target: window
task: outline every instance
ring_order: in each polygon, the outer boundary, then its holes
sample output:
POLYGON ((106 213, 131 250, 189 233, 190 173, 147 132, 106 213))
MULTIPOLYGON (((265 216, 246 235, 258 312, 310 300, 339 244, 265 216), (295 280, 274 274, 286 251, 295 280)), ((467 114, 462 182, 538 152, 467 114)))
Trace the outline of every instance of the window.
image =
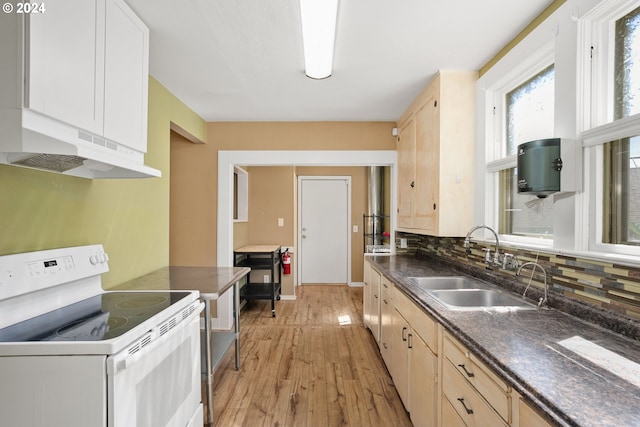
POLYGON ((553 237, 553 204, 551 198, 540 199, 527 195, 518 195, 517 190, 517 168, 509 168, 499 172, 500 187, 499 226, 499 234, 526 237, 532 237, 549 239, 553 237))
POLYGON ((586 110, 583 140, 591 159, 590 166, 593 172, 589 178, 588 197, 594 199, 588 219, 594 224, 590 237, 589 248, 599 251, 633 255, 640 255, 640 8, 637 1, 621 0, 611 0, 603 3, 585 18, 584 28, 588 29, 585 43, 596 54, 589 58, 590 75, 585 79, 592 90, 590 101, 591 107, 586 110))
MULTIPOLYGON (((539 71, 513 89, 504 94, 505 115, 504 124, 505 144, 502 151, 508 156, 514 156, 518 145, 529 141, 554 136, 554 65, 552 64, 539 71)), ((499 170, 498 225, 498 234, 507 235, 551 239, 553 235, 553 205, 552 198, 538 199, 528 195, 517 194, 517 167, 508 167, 499 170)))
POLYGON ((233 216, 234 222, 248 222, 248 175, 247 171, 240 167, 236 166, 234 167, 233 186, 233 216))
POLYGON ((529 141, 553 136, 554 116, 554 66, 551 65, 513 90, 506 94, 506 145, 506 155, 514 155, 518 144, 529 141))
POLYGON ((635 136, 614 141, 604 144, 603 157, 603 234, 602 239, 603 243, 633 245, 640 245, 640 136, 635 136))
POLYGON ((615 62, 614 91, 615 95, 614 108, 614 119, 618 119, 631 116, 640 112, 640 6, 627 15, 616 21, 615 28, 615 62))

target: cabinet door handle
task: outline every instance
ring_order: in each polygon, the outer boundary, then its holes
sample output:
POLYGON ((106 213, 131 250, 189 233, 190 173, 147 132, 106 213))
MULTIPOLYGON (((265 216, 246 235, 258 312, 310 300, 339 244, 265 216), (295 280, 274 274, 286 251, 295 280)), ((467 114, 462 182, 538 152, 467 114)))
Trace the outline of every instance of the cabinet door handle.
POLYGON ((383 301, 385 305, 388 304, 387 300, 385 299, 383 299, 383 301))
POLYGON ((403 327, 402 330, 402 341, 405 342, 407 341, 407 339, 405 335, 405 333, 407 329, 407 327, 403 327))
POLYGON ((469 372, 466 368, 464 364, 458 364, 457 366, 462 368, 468 377, 471 378, 475 376, 475 374, 471 372, 469 372))
POLYGON ((385 343, 383 343, 383 346, 386 350, 387 348, 387 344, 385 343))
POLYGON ((412 188, 414 188, 415 184, 415 182, 413 181, 411 181, 410 186, 412 188))
POLYGON ((467 407, 465 403, 463 398, 458 398, 457 400, 461 403, 468 415, 475 413, 474 412, 472 409, 468 408, 467 407))
POLYGON ((383 287, 385 288, 389 288, 388 287, 386 283, 383 283, 383 287))
POLYGON ((412 347, 412 335, 410 332, 408 335, 408 348, 411 349, 412 347))

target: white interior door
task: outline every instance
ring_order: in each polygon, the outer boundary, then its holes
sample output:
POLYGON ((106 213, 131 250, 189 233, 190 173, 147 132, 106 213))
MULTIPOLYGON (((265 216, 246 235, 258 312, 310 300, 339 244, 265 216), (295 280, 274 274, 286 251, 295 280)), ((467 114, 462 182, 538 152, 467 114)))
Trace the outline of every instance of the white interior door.
POLYGON ((299 283, 303 284, 326 283, 349 283, 350 243, 350 202, 350 177, 299 177, 299 231, 300 263, 299 267, 300 277, 299 283))

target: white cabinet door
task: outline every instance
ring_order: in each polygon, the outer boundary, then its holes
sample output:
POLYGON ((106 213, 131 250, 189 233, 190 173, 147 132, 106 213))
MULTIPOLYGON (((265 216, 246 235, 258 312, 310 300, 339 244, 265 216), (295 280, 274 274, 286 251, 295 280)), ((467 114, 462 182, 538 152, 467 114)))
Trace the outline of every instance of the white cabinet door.
POLYGON ((101 2, 94 0, 66 0, 56 2, 52 5, 47 4, 46 13, 26 15, 29 30, 26 56, 26 72, 28 77, 25 89, 25 106, 61 121, 92 132, 102 133, 102 106, 103 100, 102 73, 104 60, 100 46, 104 43, 102 23, 97 19, 101 2))
POLYGON ((122 0, 106 0, 105 80, 104 121, 104 136, 141 152, 146 152, 147 138, 148 48, 149 31, 145 25, 122 0))

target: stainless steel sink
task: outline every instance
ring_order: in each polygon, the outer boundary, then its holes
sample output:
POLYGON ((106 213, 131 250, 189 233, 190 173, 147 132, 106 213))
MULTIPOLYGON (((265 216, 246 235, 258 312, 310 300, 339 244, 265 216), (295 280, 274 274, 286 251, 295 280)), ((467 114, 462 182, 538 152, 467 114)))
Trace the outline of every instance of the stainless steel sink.
POLYGON ((434 277, 409 277, 409 279, 422 288, 426 290, 443 290, 466 289, 478 289, 478 284, 474 280, 463 276, 436 276, 434 277))
POLYGON ((446 307, 453 310, 484 310, 507 311, 523 309, 535 309, 536 307, 520 298, 504 293, 492 290, 480 289, 458 289, 454 290, 432 290, 428 292, 446 307))

